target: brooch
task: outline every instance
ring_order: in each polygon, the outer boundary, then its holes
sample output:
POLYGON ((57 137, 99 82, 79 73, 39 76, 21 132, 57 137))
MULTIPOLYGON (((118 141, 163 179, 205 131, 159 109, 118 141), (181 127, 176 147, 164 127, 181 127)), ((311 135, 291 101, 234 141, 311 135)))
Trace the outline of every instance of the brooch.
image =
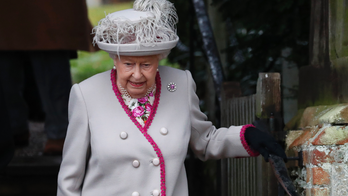
POLYGON ((175 83, 171 82, 167 85, 167 90, 171 92, 177 91, 176 90, 177 88, 175 83))

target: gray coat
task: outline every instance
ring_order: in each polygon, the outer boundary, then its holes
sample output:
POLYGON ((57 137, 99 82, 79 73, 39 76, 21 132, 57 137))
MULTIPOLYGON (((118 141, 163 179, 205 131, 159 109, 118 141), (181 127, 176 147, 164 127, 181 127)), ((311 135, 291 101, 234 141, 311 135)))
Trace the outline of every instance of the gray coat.
MULTIPOLYGON (((109 196, 131 196, 134 192, 138 192, 140 196, 150 196, 154 190, 160 190, 160 167, 155 165, 153 161, 157 156, 152 146, 130 119, 121 106, 112 89, 110 78, 110 70, 96 75, 72 87, 69 104, 69 126, 63 152, 63 159, 58 178, 58 196, 94 196, 98 195, 109 196), (127 137, 123 138, 126 132, 127 137)), ((148 131, 161 150, 165 161, 166 196, 188 196, 188 189, 184 161, 189 146, 201 160, 214 159, 229 157, 249 157, 240 140, 240 133, 242 126, 232 126, 228 128, 216 129, 199 108, 199 100, 195 92, 195 84, 189 71, 184 71, 162 66, 158 68, 161 76, 161 93, 157 112, 148 131), (171 82, 175 82, 178 89, 174 92, 168 92, 167 85, 171 82), (167 128, 168 134, 162 134, 160 128, 167 128)))

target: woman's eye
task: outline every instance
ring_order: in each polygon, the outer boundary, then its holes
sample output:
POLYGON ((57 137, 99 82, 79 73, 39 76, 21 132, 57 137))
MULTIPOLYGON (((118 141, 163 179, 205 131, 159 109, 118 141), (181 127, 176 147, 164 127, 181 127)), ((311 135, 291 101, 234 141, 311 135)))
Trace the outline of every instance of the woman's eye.
POLYGON ((150 64, 143 64, 144 67, 150 67, 150 64))
POLYGON ((129 66, 133 65, 130 63, 124 63, 124 65, 129 66))

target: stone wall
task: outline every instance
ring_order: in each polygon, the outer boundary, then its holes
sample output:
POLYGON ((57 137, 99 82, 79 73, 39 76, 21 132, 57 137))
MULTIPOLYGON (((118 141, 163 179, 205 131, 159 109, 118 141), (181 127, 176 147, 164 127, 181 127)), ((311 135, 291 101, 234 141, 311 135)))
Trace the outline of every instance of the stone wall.
POLYGON ((298 152, 302 151, 303 157, 303 167, 296 164, 290 163, 291 173, 296 176, 295 183, 302 191, 301 195, 312 196, 348 196, 348 126, 344 125, 348 123, 348 104, 338 104, 340 105, 310 107, 305 110, 300 123, 299 130, 290 131, 286 139, 288 155, 298 155, 298 152))

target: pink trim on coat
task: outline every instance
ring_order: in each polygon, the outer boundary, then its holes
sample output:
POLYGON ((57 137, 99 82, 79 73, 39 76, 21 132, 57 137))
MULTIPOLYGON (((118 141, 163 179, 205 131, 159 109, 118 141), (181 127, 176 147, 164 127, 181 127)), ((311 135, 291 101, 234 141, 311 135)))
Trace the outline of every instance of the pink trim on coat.
POLYGON ((148 119, 145 124, 143 128, 132 114, 128 107, 124 102, 122 98, 121 94, 118 89, 116 83, 116 72, 113 68, 111 71, 111 81, 113 89, 114 92, 120 103, 125 111, 133 122, 138 128, 153 147, 160 161, 160 167, 161 175, 160 173, 161 179, 160 178, 161 184, 160 183, 161 190, 161 196, 166 196, 165 174, 165 162, 162 154, 161 151, 158 146, 152 138, 147 132, 147 131, 151 124, 156 113, 158 107, 160 95, 161 93, 161 79, 159 73, 160 72, 157 72, 156 79, 156 90, 155 99, 153 104, 153 108, 148 119))

